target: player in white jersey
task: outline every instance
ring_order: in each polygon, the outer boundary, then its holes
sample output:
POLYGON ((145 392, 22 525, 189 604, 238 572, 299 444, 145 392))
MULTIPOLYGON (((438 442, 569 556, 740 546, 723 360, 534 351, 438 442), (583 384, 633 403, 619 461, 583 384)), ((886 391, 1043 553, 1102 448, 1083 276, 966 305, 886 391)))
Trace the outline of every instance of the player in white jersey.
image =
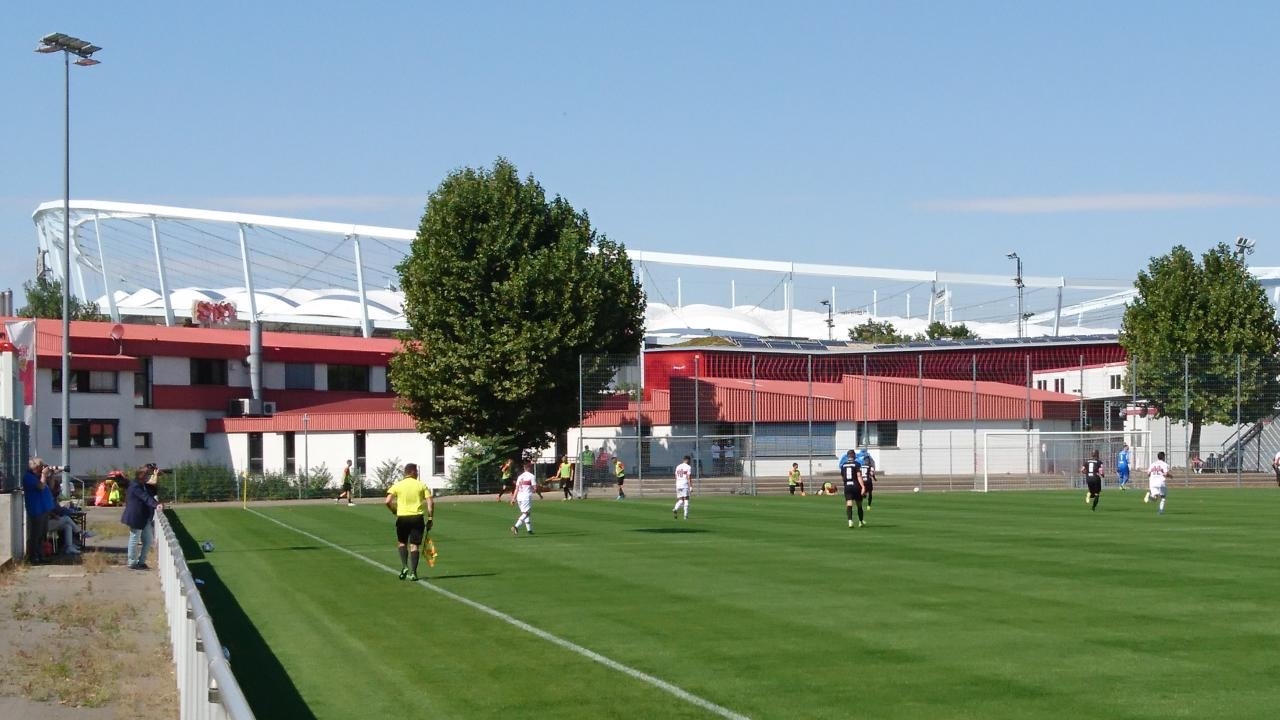
POLYGON ((535 492, 541 500, 542 496, 533 473, 533 463, 529 461, 524 461, 524 471, 516 478, 513 496, 510 504, 519 506, 520 514, 511 529, 512 535, 518 535, 518 528, 523 523, 528 534, 533 534, 531 519, 532 496, 535 492))
POLYGON ((1163 514, 1165 508, 1167 491, 1166 479, 1171 475, 1168 465, 1165 461, 1165 452, 1158 452, 1156 461, 1148 468, 1149 482, 1149 490, 1144 498, 1144 503, 1150 502, 1153 498, 1159 500, 1158 514, 1163 514))
POLYGON ((676 490, 677 499, 673 511, 673 518, 678 518, 681 507, 683 507, 684 519, 688 520, 692 469, 690 455, 683 456, 683 462, 675 468, 676 490))

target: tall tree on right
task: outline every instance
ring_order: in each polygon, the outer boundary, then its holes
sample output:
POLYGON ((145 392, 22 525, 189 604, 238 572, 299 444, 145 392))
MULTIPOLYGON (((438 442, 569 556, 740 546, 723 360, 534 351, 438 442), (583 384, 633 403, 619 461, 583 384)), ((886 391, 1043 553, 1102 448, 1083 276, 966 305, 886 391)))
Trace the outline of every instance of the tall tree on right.
POLYGON ((1175 246, 1168 254, 1152 258, 1147 269, 1139 273, 1135 286, 1139 295, 1125 310, 1119 341, 1132 361, 1128 390, 1155 403, 1160 414, 1175 420, 1186 418, 1190 424, 1190 451, 1193 457, 1199 454, 1201 428, 1204 423, 1235 424, 1237 415, 1237 371, 1239 376, 1240 421, 1253 422, 1276 414, 1280 391, 1280 326, 1263 288, 1241 259, 1227 244, 1221 243, 1204 254, 1199 262, 1185 246, 1175 246))

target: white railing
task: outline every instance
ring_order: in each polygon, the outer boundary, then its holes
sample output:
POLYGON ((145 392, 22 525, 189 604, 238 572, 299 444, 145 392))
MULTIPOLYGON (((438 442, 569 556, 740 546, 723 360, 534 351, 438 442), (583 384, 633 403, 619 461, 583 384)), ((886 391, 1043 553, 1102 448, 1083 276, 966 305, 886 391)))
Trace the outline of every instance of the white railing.
POLYGON ((255 716, 233 674, 208 612, 199 593, 199 589, 190 572, 175 533, 163 513, 157 513, 155 521, 157 557, 175 665, 182 720, 253 720, 255 716))

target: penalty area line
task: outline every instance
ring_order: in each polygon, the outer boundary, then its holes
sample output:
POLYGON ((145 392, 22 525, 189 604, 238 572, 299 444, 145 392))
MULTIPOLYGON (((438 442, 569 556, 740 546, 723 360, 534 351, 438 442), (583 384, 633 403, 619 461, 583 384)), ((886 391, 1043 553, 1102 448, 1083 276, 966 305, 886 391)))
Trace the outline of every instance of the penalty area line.
MULTIPOLYGON (((636 669, 481 603, 457 594, 421 579, 417 585, 485 614, 489 615, 541 639, 666 692, 678 698, 728 720, 749 720, 748 716, 742 715, 683 689, 662 679, 636 669)), ((247 509, 251 513, 288 530, 292 531, 393 575, 398 574, 393 568, 306 531, 295 527, 253 509, 247 509)))

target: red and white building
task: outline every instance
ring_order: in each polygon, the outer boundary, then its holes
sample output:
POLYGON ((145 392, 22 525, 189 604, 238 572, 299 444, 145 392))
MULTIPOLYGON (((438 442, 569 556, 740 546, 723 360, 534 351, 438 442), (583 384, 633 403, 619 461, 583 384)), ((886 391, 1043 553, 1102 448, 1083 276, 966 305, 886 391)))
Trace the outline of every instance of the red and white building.
MULTIPOLYGON (((71 326, 71 463, 78 473, 89 474, 154 462, 166 467, 188 461, 227 465, 236 471, 297 473, 324 464, 337 478, 348 459, 367 475, 383 461, 416 462, 437 486, 443 483, 455 454, 418 433, 411 418, 397 410, 387 382, 387 363, 401 344, 393 339, 277 332, 262 332, 260 398, 254 402, 248 330, 72 321, 71 326)), ((61 321, 38 320, 31 438, 34 451, 55 459, 61 455, 61 321)))

